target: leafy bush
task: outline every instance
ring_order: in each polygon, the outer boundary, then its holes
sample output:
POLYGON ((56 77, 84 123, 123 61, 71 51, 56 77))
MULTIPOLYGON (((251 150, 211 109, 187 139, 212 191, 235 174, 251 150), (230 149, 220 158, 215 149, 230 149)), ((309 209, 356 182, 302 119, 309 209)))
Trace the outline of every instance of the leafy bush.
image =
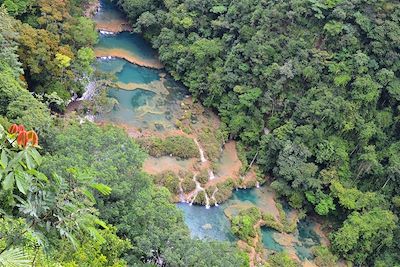
POLYGON ((196 184, 193 179, 193 173, 192 173, 188 171, 181 171, 179 174, 182 180, 181 185, 184 192, 184 193, 188 193, 192 191, 196 188, 196 184))
POLYGON ((196 179, 200 184, 204 185, 209 181, 209 177, 208 170, 206 169, 204 169, 200 171, 196 177, 196 179))
POLYGON ((163 186, 165 186, 170 192, 174 194, 178 194, 179 192, 179 178, 175 173, 171 171, 168 171, 161 174, 154 176, 154 180, 156 184, 163 186))
POLYGON ((327 247, 323 246, 317 246, 313 248, 313 253, 315 256, 315 258, 314 262, 320 267, 328 267, 335 266, 337 265, 338 257, 332 254, 332 252, 327 247))
POLYGON ((266 264, 265 263, 264 267, 297 267, 302 266, 294 260, 290 258, 289 254, 286 252, 278 252, 268 257, 266 264))
POLYGON ((262 218, 261 213, 259 209, 255 207, 252 207, 245 210, 240 211, 238 215, 232 218, 232 223, 231 228, 233 233, 238 236, 241 240, 244 240, 249 243, 251 239, 255 237, 257 233, 257 231, 254 227, 257 222, 262 218))
POLYGON ((171 136, 164 139, 158 137, 154 137, 139 139, 138 141, 142 148, 152 156, 156 157, 167 156, 171 155, 179 158, 186 159, 190 158, 199 157, 198 149, 194 141, 190 138, 182 136, 171 136))

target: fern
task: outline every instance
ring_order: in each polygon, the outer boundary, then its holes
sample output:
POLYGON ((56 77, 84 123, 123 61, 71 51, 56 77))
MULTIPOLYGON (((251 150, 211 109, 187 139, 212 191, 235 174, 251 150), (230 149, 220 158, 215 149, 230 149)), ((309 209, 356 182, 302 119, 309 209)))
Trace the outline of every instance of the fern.
POLYGON ((31 261, 27 255, 19 248, 12 248, 5 251, 0 254, 0 266, 9 267, 28 267, 31 265, 31 261))

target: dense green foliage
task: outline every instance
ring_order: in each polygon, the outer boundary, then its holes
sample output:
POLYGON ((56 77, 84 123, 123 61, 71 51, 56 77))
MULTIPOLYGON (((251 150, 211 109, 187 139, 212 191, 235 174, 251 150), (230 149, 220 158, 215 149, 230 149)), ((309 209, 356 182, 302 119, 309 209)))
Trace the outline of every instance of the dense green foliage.
MULTIPOLYGON (((0 94, 0 124, 9 127, 11 122, 23 123, 28 129, 35 129, 39 136, 39 147, 33 147, 36 143, 32 140, 27 147, 24 141, 25 135, 15 132, 18 127, 9 128, 14 132, 10 134, 0 127, 0 266, 26 267, 31 266, 65 266, 69 267, 86 266, 215 266, 248 266, 248 257, 231 244, 196 240, 191 238, 181 213, 170 200, 170 193, 163 187, 155 187, 150 177, 141 171, 143 161, 146 155, 134 141, 121 130, 110 127, 100 127, 90 123, 79 124, 73 119, 57 118, 50 116, 50 110, 62 110, 66 102, 73 94, 81 92, 92 72, 93 52, 91 48, 97 38, 92 21, 82 17, 82 6, 85 1, 0 0, 0 94)), ((198 156, 196 144, 183 141, 185 154, 176 154, 183 157, 198 156)), ((194 185, 185 178, 185 188, 188 189, 194 185)))
POLYGON ((146 152, 155 157, 168 156, 172 155, 172 156, 184 159, 199 157, 198 149, 193 139, 183 136, 172 136, 164 138, 154 137, 139 139, 140 144, 146 152))
POLYGON ((287 252, 280 252, 272 255, 268 258, 267 263, 263 266, 268 267, 298 267, 299 265, 298 263, 291 258, 287 252))
MULTIPOLYGON (((132 242, 132 248, 127 255, 127 259, 130 264, 137 263, 144 261, 159 264, 163 262, 170 266, 190 266, 199 261, 201 266, 241 266, 246 260, 232 247, 217 243, 210 243, 192 240, 183 221, 182 215, 170 201, 170 194, 164 189, 158 189, 154 187, 149 177, 140 171, 144 156, 138 145, 121 130, 110 127, 100 128, 91 124, 77 125, 77 124, 61 126, 48 140, 48 151, 55 151, 47 159, 43 167, 46 173, 57 169, 61 166, 83 169, 92 174, 99 180, 111 186, 113 190, 110 197, 98 199, 98 207, 102 218, 117 227, 119 235, 129 238, 132 242), (222 257, 217 250, 212 254, 205 254, 217 247, 227 251, 222 257)), ((164 176, 168 181, 168 173, 164 176)))
POLYGON ((254 226, 259 222, 259 221, 262 217, 262 216, 259 209, 255 207, 252 207, 247 209, 240 211, 238 215, 232 218, 232 232, 238 236, 241 240, 246 240, 250 245, 252 240, 257 235, 257 231, 259 231, 260 230, 254 226))
MULTIPOLYGON (((272 186, 296 208, 310 208, 320 215, 334 215, 343 220, 351 214, 339 232, 360 226, 355 220, 357 216, 376 223, 376 227, 388 230, 389 237, 394 220, 392 211, 383 211, 389 222, 371 218, 378 215, 366 207, 377 205, 399 195, 399 169, 400 163, 399 134, 400 50, 400 2, 393 0, 376 1, 356 0, 259 1, 255 0, 232 1, 228 0, 204 1, 197 0, 167 1, 149 1, 119 0, 118 2, 134 22, 136 30, 142 32, 159 51, 161 59, 173 76, 187 85, 194 97, 218 111, 232 138, 238 139, 246 149, 248 160, 257 155, 257 164, 264 173, 273 175, 276 179, 272 186), (348 194, 362 194, 365 199, 346 200, 336 193, 333 182, 341 184, 345 189, 354 187, 348 194), (372 198, 370 203, 359 203, 372 198), (357 215, 348 210, 359 210, 357 215)), ((359 264, 372 264, 384 252, 394 251, 398 244, 387 237, 384 242, 372 234, 370 241, 379 245, 362 244, 363 248, 336 249, 338 253, 359 264)))
POLYGON ((93 177, 75 169, 69 169, 62 175, 55 173, 48 177, 36 169, 42 164, 42 158, 36 149, 36 142, 30 142, 26 145, 20 137, 26 132, 22 127, 18 131, 8 132, 0 124, 0 179, 1 183, 0 192, 1 203, 0 208, 1 217, 0 238, 0 266, 7 266, 52 266, 57 263, 76 262, 83 264, 91 264, 89 258, 101 266, 100 263, 109 263, 107 265, 124 266, 125 262, 119 258, 122 253, 130 245, 117 237, 112 229, 103 221, 98 218, 98 212, 94 207, 95 199, 92 191, 97 191, 102 195, 110 195, 111 189, 103 184, 94 181, 93 177), (73 255, 56 253, 62 246, 70 252, 77 250, 73 255), (82 245, 92 247, 92 250, 77 251, 82 245), (108 255, 103 255, 105 246, 109 250, 108 255), (82 261, 78 257, 83 257, 82 261))
MULTIPOLYGON (((4 8, 19 20, 7 18, 8 23, 2 22, 2 30, 7 31, 5 38, 18 43, 18 49, 11 47, 13 52, 17 51, 20 62, 16 70, 22 75, 19 67, 23 68, 24 79, 27 83, 29 90, 44 99, 55 110, 63 110, 66 103, 73 95, 82 93, 93 70, 90 65, 95 57, 91 48, 97 41, 97 33, 94 28, 94 24, 90 19, 83 17, 83 11, 81 7, 88 1, 84 0, 68 1, 22 0, 16 1, 0 0, 0 7, 3 3, 1 19, 4 20, 4 8), (10 31, 9 26, 13 25, 14 29, 10 31)), ((11 67, 15 66, 16 57, 5 54, 4 59, 7 63, 12 63, 11 67)), ((0 37, 0 43, 3 43, 3 37, 0 37)))

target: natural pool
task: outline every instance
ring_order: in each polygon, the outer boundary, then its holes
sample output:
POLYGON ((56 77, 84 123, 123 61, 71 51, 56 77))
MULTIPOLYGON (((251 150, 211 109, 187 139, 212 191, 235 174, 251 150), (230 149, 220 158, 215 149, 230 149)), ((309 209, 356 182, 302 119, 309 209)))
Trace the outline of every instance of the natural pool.
MULTIPOLYGON (((267 187, 263 186, 259 188, 235 190, 232 197, 226 202, 220 206, 207 209, 201 206, 190 205, 185 203, 178 204, 178 206, 184 213, 185 221, 194 237, 230 241, 235 240, 230 230, 230 223, 228 219, 224 214, 224 210, 238 204, 245 205, 254 205, 262 209, 272 212, 269 208, 270 204, 266 204, 260 196, 267 195, 271 192, 267 187), (210 223, 208 228, 203 226, 210 223)), ((298 222, 298 230, 289 236, 292 241, 290 246, 281 245, 278 241, 280 237, 278 232, 270 228, 264 227, 261 228, 262 242, 265 248, 271 251, 279 252, 285 250, 293 249, 298 257, 302 260, 313 258, 311 247, 320 244, 320 239, 313 229, 316 224, 309 219, 305 219, 298 222)), ((290 208, 285 210, 287 213, 291 212, 290 208)))
POLYGON ((136 56, 144 60, 157 60, 157 55, 156 51, 151 48, 150 44, 143 39, 139 34, 127 32, 122 32, 117 34, 102 34, 97 45, 98 50, 99 49, 111 50, 115 49, 124 50, 129 54, 133 56, 136 56))
MULTIPOLYGON (((106 57, 98 59, 96 67, 98 70, 115 75, 114 87, 109 90, 108 95, 116 100, 118 104, 113 109, 111 112, 99 115, 97 120, 122 124, 142 129, 161 130, 174 128, 174 115, 179 109, 179 101, 183 99, 187 94, 186 89, 174 81, 160 70, 139 66, 131 63, 123 59, 106 57)), ((114 35, 109 35, 108 38, 116 38, 122 33, 114 35)), ((131 42, 138 40, 138 36, 132 36, 131 42)))

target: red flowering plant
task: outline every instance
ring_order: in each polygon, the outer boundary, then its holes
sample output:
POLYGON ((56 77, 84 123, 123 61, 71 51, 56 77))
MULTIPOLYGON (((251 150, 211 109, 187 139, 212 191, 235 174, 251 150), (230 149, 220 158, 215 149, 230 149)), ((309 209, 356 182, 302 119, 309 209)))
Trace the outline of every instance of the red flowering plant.
POLYGON ((44 175, 35 170, 41 164, 42 158, 36 149, 39 148, 39 143, 38 136, 34 130, 27 131, 23 125, 12 124, 8 131, 4 129, 4 127, 0 125, 0 175, 1 189, 6 190, 13 191, 15 187, 23 194, 26 194, 33 182, 47 181, 47 179, 44 175))

